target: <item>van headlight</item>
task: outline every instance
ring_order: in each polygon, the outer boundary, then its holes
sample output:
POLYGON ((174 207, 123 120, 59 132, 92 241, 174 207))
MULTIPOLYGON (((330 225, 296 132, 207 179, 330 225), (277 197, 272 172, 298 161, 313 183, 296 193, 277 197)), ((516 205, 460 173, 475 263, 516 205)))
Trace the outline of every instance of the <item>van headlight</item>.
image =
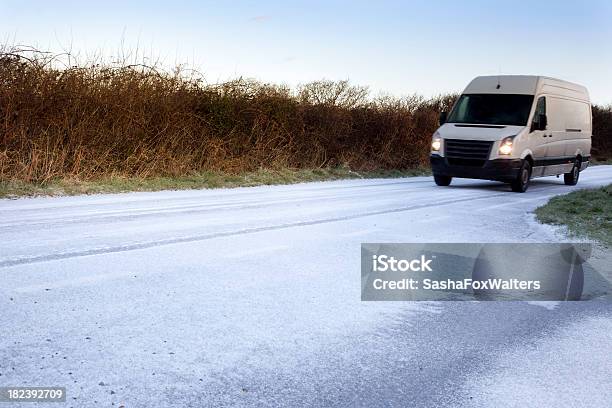
POLYGON ((434 136, 432 140, 432 142, 431 147, 432 151, 440 151, 441 147, 441 138, 437 136, 434 136))
POLYGON ((500 144, 499 150, 499 154, 504 155, 509 155, 512 153, 513 147, 513 142, 514 136, 510 137, 508 137, 503 139, 500 144))

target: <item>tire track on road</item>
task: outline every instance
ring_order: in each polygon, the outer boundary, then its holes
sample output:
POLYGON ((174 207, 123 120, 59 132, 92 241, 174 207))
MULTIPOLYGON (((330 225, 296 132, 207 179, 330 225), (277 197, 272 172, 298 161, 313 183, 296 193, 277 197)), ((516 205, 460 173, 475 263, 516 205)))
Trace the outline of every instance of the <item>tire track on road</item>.
POLYGON ((416 210, 424 208, 435 207, 470 201, 487 199, 509 195, 505 193, 500 193, 465 197, 446 201, 430 202, 388 209, 371 211, 342 216, 292 222, 274 225, 269 225, 238 230, 217 232, 213 233, 163 239, 124 245, 88 249, 76 251, 7 259, 0 261, 0 268, 44 262, 80 257, 132 251, 167 245, 194 242, 231 236, 306 226, 349 220, 371 216, 416 210))

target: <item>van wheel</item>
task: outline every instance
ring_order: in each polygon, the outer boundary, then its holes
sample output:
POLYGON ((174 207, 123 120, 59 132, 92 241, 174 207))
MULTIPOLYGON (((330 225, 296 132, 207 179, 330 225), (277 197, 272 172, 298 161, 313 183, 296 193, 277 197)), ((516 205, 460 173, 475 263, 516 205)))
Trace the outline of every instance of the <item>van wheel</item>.
POLYGON ((528 161, 524 160, 518 175, 516 179, 511 182, 512 191, 517 192, 524 193, 528 188, 531 175, 531 166, 528 161))
POLYGON ((437 186, 448 186, 451 184, 452 178, 451 176, 438 175, 434 174, 434 180, 437 186))
POLYGON ((581 163, 579 159, 577 159, 570 173, 565 173, 564 176, 564 182, 566 185, 570 185, 572 186, 577 184, 579 178, 580 170, 581 163))

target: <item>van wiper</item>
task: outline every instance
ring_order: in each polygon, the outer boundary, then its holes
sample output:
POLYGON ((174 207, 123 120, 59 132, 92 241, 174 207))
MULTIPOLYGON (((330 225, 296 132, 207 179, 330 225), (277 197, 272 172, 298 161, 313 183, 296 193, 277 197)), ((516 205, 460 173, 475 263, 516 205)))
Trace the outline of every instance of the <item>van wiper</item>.
POLYGON ((471 127, 490 128, 504 128, 507 126, 503 125, 497 125, 477 124, 456 124, 453 126, 458 127, 471 127))

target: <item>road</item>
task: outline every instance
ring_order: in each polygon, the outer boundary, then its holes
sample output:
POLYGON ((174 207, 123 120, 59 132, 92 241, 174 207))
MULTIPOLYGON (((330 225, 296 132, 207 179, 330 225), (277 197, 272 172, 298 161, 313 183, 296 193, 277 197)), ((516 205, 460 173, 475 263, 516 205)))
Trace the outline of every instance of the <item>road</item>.
POLYGON ((430 177, 342 181, 248 188, 9 200, 0 200, 0 385, 67 386, 67 406, 82 407, 260 406, 535 407, 612 407, 612 308, 608 301, 570 302, 360 302, 360 242, 551 242, 565 239, 558 230, 535 223, 531 212, 555 195, 611 182, 612 165, 586 169, 577 187, 567 187, 557 178, 536 179, 526 194, 511 193, 502 183, 456 179, 450 187, 435 187, 430 177))

